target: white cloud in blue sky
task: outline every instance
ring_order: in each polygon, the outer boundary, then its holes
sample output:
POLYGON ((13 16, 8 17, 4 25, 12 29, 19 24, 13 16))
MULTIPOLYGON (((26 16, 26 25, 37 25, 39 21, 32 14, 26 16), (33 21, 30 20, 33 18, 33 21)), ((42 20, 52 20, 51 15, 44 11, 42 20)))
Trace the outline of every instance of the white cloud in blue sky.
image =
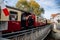
POLYGON ((38 2, 41 6, 42 7, 44 8, 45 12, 44 17, 48 19, 50 18, 52 13, 58 13, 60 10, 60 5, 57 4, 60 4, 60 3, 57 2, 60 2, 59 0, 36 0, 36 2, 38 2))
MULTIPOLYGON (((56 13, 60 12, 60 0, 36 0, 36 2, 40 4, 42 8, 43 7, 45 11, 44 17, 49 19, 52 13, 56 13)), ((5 0, 6 3, 4 3, 10 6, 15 6, 15 5, 17 2, 17 0, 5 0)))
POLYGON ((9 6, 15 6, 18 0, 4 0, 5 4, 9 6))

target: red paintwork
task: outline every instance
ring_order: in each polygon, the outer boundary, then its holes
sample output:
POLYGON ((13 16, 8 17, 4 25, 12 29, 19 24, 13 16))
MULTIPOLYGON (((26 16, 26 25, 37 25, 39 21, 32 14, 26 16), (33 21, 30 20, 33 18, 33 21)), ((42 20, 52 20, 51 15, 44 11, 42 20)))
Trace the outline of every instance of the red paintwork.
POLYGON ((34 24, 33 24, 35 28, 37 26, 36 17, 36 15, 32 14, 32 18, 34 19, 34 24))
POLYGON ((6 17, 7 16, 9 15, 9 12, 7 8, 4 8, 3 11, 6 17))
POLYGON ((14 32, 21 30, 21 24, 20 26, 21 22, 19 21, 8 21, 8 30, 3 31, 3 33, 14 32))
MULTIPOLYGON (((21 21, 8 21, 8 30, 3 31, 2 33, 6 33, 19 31, 22 29, 21 25, 21 21)), ((30 15, 32 15, 32 19, 34 19, 34 23, 33 26, 36 27, 40 27, 46 24, 42 23, 44 22, 40 22, 36 21, 36 15, 32 14, 30 15)), ((26 20, 26 27, 28 27, 28 20, 26 20)), ((28 17, 28 16, 27 15, 27 17, 28 17)))

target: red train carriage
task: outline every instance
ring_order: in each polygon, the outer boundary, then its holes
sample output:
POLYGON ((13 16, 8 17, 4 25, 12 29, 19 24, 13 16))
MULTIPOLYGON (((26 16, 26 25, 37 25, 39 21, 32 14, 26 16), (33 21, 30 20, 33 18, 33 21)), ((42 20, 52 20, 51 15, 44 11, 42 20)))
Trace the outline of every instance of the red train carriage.
POLYGON ((16 32, 16 31, 19 31, 23 29, 32 28, 33 26, 32 26, 34 22, 34 18, 32 17, 33 15, 31 13, 23 11, 13 7, 10 7, 10 6, 6 6, 9 12, 9 16, 6 16, 3 14, 3 11, 1 12, 1 18, 0 21, 7 21, 8 23, 7 25, 8 25, 8 29, 3 31, 2 33, 16 32), (29 25, 30 23, 31 25, 29 25), (33 20, 33 21, 32 21, 33 20), (32 23, 32 24, 31 24, 32 23))
MULTIPOLYGON (((40 26, 39 27, 42 25, 43 25, 45 24, 41 24, 44 22, 40 22, 37 20, 37 16, 35 14, 21 10, 13 7, 7 6, 6 6, 9 12, 9 15, 7 16, 6 17, 1 9, 1 17, 0 21, 4 21, 8 22, 7 26, 8 24, 8 29, 1 32, 3 33, 7 33, 19 31, 24 29, 28 29, 36 27, 40 26)), ((40 20, 40 19, 39 18, 39 20, 40 20)))

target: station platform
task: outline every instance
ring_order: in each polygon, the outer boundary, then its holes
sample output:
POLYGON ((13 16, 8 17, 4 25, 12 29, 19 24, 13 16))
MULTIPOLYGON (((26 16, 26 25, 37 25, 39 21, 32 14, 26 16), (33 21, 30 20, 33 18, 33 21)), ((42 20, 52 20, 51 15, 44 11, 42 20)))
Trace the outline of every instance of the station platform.
POLYGON ((10 40, 44 40, 46 36, 50 33, 51 29, 51 25, 47 25, 45 26, 39 27, 26 30, 15 32, 10 33, 2 34, 2 38, 4 38, 10 40))

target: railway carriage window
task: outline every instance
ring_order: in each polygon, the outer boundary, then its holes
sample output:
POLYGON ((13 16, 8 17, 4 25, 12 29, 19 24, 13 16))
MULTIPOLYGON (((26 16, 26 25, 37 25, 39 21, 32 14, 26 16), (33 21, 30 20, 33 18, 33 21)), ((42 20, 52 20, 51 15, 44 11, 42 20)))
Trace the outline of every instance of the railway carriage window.
POLYGON ((10 13, 9 20, 13 20, 14 21, 18 20, 18 16, 17 12, 13 11, 10 11, 10 13))

